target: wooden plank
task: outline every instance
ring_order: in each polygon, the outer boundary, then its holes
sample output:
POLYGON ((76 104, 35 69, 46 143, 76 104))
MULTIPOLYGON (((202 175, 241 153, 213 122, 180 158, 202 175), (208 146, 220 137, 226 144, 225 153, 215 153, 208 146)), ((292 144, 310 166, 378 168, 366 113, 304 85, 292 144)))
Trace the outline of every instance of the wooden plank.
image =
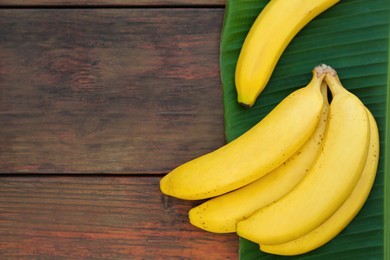
POLYGON ((166 9, 0 9, 0 128, 0 173, 164 173, 180 164, 217 148, 225 143, 223 121, 222 89, 219 74, 219 38, 223 15, 223 9, 166 9))
POLYGON ((0 254, 2 259, 195 259, 237 259, 238 239, 235 234, 212 234, 196 228, 189 224, 187 218, 187 211, 199 202, 182 201, 162 196, 158 186, 159 178, 153 177, 96 177, 27 176, 21 177, 0 177, 0 254))
POLYGON ((124 6, 128 7, 137 6, 155 6, 159 7, 164 6, 178 6, 176 5, 185 6, 225 6, 225 0, 0 0, 0 6, 124 6))

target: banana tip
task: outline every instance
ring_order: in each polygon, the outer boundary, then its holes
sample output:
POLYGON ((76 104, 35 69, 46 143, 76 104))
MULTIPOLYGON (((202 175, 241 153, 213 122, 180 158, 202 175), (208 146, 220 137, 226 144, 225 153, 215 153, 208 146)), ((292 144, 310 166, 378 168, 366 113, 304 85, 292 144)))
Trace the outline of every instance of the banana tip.
POLYGON ((238 102, 239 104, 245 108, 250 108, 254 105, 251 104, 249 104, 242 102, 238 102))
POLYGON ((245 108, 251 108, 254 104, 257 98, 257 96, 245 94, 238 92, 237 99, 238 104, 245 108))
POLYGON ((164 176, 160 181, 160 189, 162 193, 168 195, 169 193, 169 187, 168 189, 169 185, 167 183, 167 178, 164 176))

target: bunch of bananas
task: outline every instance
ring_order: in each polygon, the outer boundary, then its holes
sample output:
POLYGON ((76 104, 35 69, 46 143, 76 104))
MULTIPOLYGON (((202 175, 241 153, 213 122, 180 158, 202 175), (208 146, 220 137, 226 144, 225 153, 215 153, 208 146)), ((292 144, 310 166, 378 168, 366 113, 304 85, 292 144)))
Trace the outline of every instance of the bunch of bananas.
POLYGON ((216 150, 179 166, 164 177, 160 183, 161 192, 178 198, 194 200, 212 198, 189 211, 189 219, 192 224, 207 231, 218 233, 236 232, 240 236, 259 244, 262 251, 282 255, 294 255, 308 252, 328 242, 340 232, 353 219, 365 202, 375 179, 379 156, 379 136, 376 121, 370 112, 357 97, 343 87, 335 70, 323 64, 313 69, 313 76, 308 85, 293 92, 278 104, 267 116, 251 129, 235 140, 216 150), (332 99, 329 105, 327 94, 328 86, 332 95, 332 99))
POLYGON ((187 200, 210 199, 189 211, 189 223, 208 231, 218 233, 236 232, 240 236, 259 244, 262 251, 282 255, 294 255, 308 252, 328 242, 340 232, 354 218, 365 202, 370 192, 375 178, 379 156, 379 136, 376 122, 371 113, 356 96, 343 87, 335 70, 325 64, 314 68, 312 79, 307 85, 293 92, 278 104, 267 116, 251 129, 233 141, 214 151, 181 165, 162 178, 160 188, 164 194, 187 200), (328 87, 332 96, 330 105, 327 98, 328 87))
MULTIPOLYGON (((160 189, 164 194, 186 200, 207 200, 189 211, 189 220, 191 224, 207 231, 217 233, 228 233, 235 232, 240 236, 259 244, 260 250, 277 255, 296 255, 306 253, 323 245, 340 233, 352 220, 364 204, 372 188, 376 174, 379 157, 379 134, 375 118, 359 98, 344 88, 335 70, 329 66, 323 64, 313 68, 311 81, 307 85, 296 90, 281 101, 267 116, 238 138, 218 149, 181 165, 162 178, 160 182, 160 189)), ((251 107, 266 84, 281 53, 298 30, 314 17, 337 2, 339 0, 271 0, 254 24, 243 46, 236 68, 236 83, 239 103, 247 107, 251 107), (282 23, 275 17, 292 12, 290 21, 282 23), (260 36, 265 31, 273 35, 261 40, 260 36), (274 28, 285 26, 281 35, 274 28), (269 28, 264 26, 264 21, 268 21, 269 28), (255 47, 256 41, 261 43, 255 47), (274 41, 279 44, 273 46, 274 41)))

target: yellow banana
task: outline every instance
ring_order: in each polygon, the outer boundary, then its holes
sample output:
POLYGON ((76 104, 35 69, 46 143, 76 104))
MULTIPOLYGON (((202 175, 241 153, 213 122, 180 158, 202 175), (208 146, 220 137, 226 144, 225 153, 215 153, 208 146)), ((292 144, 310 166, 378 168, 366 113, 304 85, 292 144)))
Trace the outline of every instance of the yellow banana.
POLYGON ((257 180, 241 188, 220 196, 213 198, 194 208, 189 211, 189 219, 191 224, 208 231, 218 233, 236 232, 236 223, 248 217, 255 211, 279 199, 286 194, 301 181, 319 153, 326 126, 328 110, 327 87, 325 82, 321 87, 321 91, 324 97, 324 103, 322 111, 322 115, 315 131, 308 141, 291 157, 279 167, 257 180))
POLYGON ((308 85, 293 92, 279 103, 266 117, 245 133, 236 139, 222 147, 212 152, 199 157, 181 165, 162 178, 160 182, 160 189, 165 194, 179 198, 193 200, 209 198, 223 194, 241 187, 252 182, 278 167, 298 150, 310 137, 314 131, 321 115, 323 99, 320 89, 324 76, 322 65, 313 69, 313 77, 308 85))
POLYGON ((338 2, 340 0, 271 0, 261 12, 250 29, 246 37, 239 55, 235 75, 235 81, 238 97, 238 102, 247 107, 252 107, 256 100, 268 82, 275 67, 280 57, 287 46, 299 31, 314 18, 338 2))
POLYGON ((290 192, 279 200, 257 211, 247 219, 237 223, 237 235, 260 244, 281 244, 296 239, 313 230, 320 225, 338 209, 351 193, 359 179, 366 161, 369 143, 370 132, 368 116, 365 107, 357 97, 348 91, 340 84, 336 72, 329 67, 326 77, 333 98, 330 105, 328 124, 322 149, 312 168, 299 184, 290 192))
POLYGON ((315 249, 327 243, 336 236, 348 225, 361 209, 367 199, 373 185, 376 175, 379 157, 379 135, 377 125, 374 118, 369 110, 367 110, 370 123, 370 143, 367 160, 361 176, 358 182, 349 197, 335 213, 321 225, 309 233, 295 240, 283 244, 271 245, 260 245, 260 249, 264 252, 281 255, 296 255, 306 253, 315 249))

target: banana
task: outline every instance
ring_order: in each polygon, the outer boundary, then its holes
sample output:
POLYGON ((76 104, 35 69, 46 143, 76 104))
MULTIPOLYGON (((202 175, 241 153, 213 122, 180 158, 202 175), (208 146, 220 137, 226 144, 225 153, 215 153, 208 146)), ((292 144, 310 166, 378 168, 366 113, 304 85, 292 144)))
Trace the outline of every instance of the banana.
POLYGON ((293 190, 279 200, 257 211, 247 219, 237 223, 237 231, 238 235, 259 244, 281 244, 296 239, 313 230, 320 225, 340 207, 351 193, 359 179, 366 161, 368 151, 370 132, 369 120, 366 109, 360 100, 341 85, 336 72, 329 66, 326 75, 327 82, 332 94, 332 100, 330 104, 328 123, 321 152, 309 172, 293 190))
POLYGON ((236 232, 236 223, 248 217, 255 211, 279 199, 286 194, 301 181, 319 153, 326 126, 328 110, 327 87, 326 83, 322 83, 321 89, 324 99, 322 114, 319 122, 315 131, 308 141, 291 157, 279 167, 257 180, 241 188, 220 196, 211 199, 196 207, 192 208, 189 212, 189 219, 191 224, 207 231, 218 233, 223 233, 236 232))
POLYGON ((323 98, 320 88, 325 75, 323 66, 318 66, 312 70, 312 78, 308 85, 293 92, 280 102, 267 116, 245 133, 231 142, 214 151, 194 159, 179 166, 163 177, 160 182, 160 189, 164 194, 183 199, 193 200, 204 199, 220 195, 241 187, 252 182, 273 170, 279 166, 296 152, 310 137, 314 131, 320 118, 323 104, 323 98))
POLYGON ((348 225, 361 209, 366 201, 373 185, 376 175, 379 157, 379 146, 380 148, 378 128, 375 119, 369 110, 367 108, 367 113, 369 117, 370 125, 370 143, 367 160, 361 176, 358 182, 349 197, 333 215, 317 228, 309 233, 295 240, 283 244, 271 245, 260 245, 260 250, 268 253, 280 255, 294 255, 303 254, 313 250, 325 244, 335 237, 348 225))
POLYGON ((300 30, 314 18, 341 0, 271 0, 260 13, 250 29, 245 39, 238 58, 235 74, 235 81, 238 97, 238 102, 246 107, 251 107, 254 103, 268 82, 275 67, 283 52, 291 41, 300 30))

